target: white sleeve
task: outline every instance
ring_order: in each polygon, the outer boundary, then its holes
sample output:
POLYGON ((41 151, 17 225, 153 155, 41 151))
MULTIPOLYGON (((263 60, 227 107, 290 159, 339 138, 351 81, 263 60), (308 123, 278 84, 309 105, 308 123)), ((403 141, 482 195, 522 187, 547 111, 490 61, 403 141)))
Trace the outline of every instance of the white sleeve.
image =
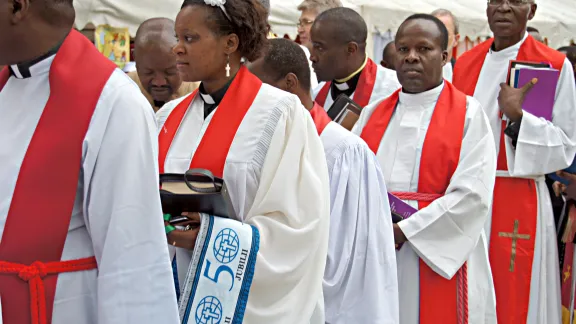
POLYGON ((526 112, 524 112, 520 127, 520 132, 515 150, 513 147, 511 139, 505 135, 506 140, 508 167, 511 174, 518 176, 540 175, 549 173, 566 168, 571 164, 576 154, 576 128, 573 123, 576 119, 576 89, 572 64, 566 59, 560 75, 553 112, 553 120, 550 122, 526 112))
POLYGON ((179 323, 179 319, 172 273, 164 230, 158 186, 157 145, 156 125, 153 111, 143 96, 131 85, 119 87, 100 99, 99 105, 111 105, 108 122, 97 153, 89 152, 97 155, 93 169, 84 189, 84 214, 98 264, 97 298, 99 324, 133 324, 179 323))
POLYGON ((282 103, 287 109, 280 117, 275 130, 263 165, 258 189, 253 203, 245 218, 246 223, 256 226, 260 233, 260 248, 248 303, 244 319, 244 323, 259 324, 270 323, 281 324, 309 323, 312 315, 322 297, 322 280, 326 261, 329 226, 329 186, 326 162, 320 138, 309 114, 301 105, 295 96, 289 96, 282 103))
POLYGON ((362 323, 367 324, 399 324, 399 308, 396 260, 392 223, 384 177, 381 172, 377 159, 365 144, 359 140, 352 146, 348 145, 344 154, 339 153, 336 159, 328 155, 331 187, 331 214, 330 237, 327 262, 324 278, 324 294, 326 310, 326 322, 332 324, 362 323))
POLYGON ((447 279, 451 279, 469 257, 475 247, 484 227, 491 205, 495 180, 496 162, 496 153, 494 140, 488 120, 480 104, 474 99, 468 96, 467 125, 464 134, 458 166, 452 178, 444 196, 436 200, 427 207, 420 210, 409 218, 398 223, 413 249, 435 272, 447 279))

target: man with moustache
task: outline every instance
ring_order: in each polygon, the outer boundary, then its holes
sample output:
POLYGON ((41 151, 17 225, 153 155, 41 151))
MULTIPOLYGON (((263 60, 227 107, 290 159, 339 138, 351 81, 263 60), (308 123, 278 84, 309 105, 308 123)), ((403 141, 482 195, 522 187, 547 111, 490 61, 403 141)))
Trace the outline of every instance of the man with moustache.
POLYGON ((173 54, 172 49, 176 42, 174 36, 174 22, 166 18, 152 18, 141 24, 136 34, 134 51, 137 71, 128 73, 128 74, 138 85, 156 112, 167 102, 182 97, 192 92, 198 88, 198 83, 192 82, 183 82, 176 68, 176 56, 173 54))
POLYGON ((489 250, 498 306, 498 323, 561 323, 558 257, 553 212, 544 175, 568 167, 576 154, 576 91, 572 66, 564 55, 535 40, 527 31, 527 24, 536 14, 537 6, 534 0, 489 0, 487 6, 488 22, 494 37, 463 54, 458 60, 454 73, 454 85, 468 95, 473 96, 482 104, 490 122, 494 143, 499 151, 492 211, 485 228, 489 238, 489 250), (521 88, 515 89, 506 84, 510 60, 537 62, 549 62, 552 67, 560 71, 551 121, 543 120, 521 109, 525 97, 537 80, 533 80, 521 88))
POLYGON ((448 31, 443 23, 432 15, 418 14, 410 17, 399 27, 395 41, 397 51, 396 70, 402 88, 386 99, 375 103, 365 108, 352 132, 361 136, 376 155, 381 165, 388 190, 417 209, 416 213, 394 225, 394 236, 397 244, 403 244, 397 254, 401 324, 416 324, 439 323, 448 324, 465 323, 476 324, 495 323, 495 302, 484 232, 484 227, 492 197, 496 160, 495 149, 486 115, 478 101, 460 92, 451 83, 443 81, 442 66, 447 63, 448 31))

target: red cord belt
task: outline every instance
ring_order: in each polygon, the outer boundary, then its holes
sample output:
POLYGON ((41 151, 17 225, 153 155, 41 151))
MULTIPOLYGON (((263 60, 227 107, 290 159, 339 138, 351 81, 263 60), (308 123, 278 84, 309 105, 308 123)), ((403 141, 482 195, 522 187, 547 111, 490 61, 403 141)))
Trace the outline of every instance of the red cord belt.
MULTIPOLYGON (((468 324, 468 295, 467 272, 467 263, 466 261, 457 273, 457 277, 458 283, 457 282, 458 292, 457 290, 458 298, 458 324, 468 324)), ((437 199, 443 196, 439 194, 424 193, 410 192, 391 192, 391 194, 403 200, 413 200, 421 202, 432 202, 437 199)))
POLYGON ((0 261, 0 274, 11 274, 18 275, 18 277, 29 284, 30 291, 32 324, 47 324, 46 307, 46 302, 43 278, 49 275, 90 270, 97 268, 97 263, 94 257, 80 259, 68 261, 50 262, 49 263, 35 262, 30 265, 25 265, 3 261, 0 261))

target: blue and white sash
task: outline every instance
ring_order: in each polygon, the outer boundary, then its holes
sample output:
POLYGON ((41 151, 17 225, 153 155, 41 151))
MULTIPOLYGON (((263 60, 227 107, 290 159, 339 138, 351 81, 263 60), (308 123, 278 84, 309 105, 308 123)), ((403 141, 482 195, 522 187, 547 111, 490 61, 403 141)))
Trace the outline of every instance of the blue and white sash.
POLYGON ((242 324, 250 289, 254 273, 257 254, 259 247, 259 232, 255 227, 230 219, 201 214, 201 225, 184 285, 180 295, 179 307, 181 324, 242 324))

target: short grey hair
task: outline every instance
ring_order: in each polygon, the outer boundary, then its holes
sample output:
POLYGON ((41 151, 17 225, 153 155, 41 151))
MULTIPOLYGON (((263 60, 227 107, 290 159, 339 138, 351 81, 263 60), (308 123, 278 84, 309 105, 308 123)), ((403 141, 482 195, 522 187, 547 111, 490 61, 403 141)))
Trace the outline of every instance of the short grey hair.
POLYGON ((270 0, 260 0, 261 4, 265 7, 269 14, 270 12, 270 0))
POLYGON ((313 10, 317 12, 317 14, 321 14, 323 12, 334 8, 343 7, 343 6, 340 0, 305 0, 296 8, 300 11, 309 10, 313 10))
POLYGON ((439 17, 443 17, 448 16, 452 19, 454 26, 454 34, 457 35, 459 34, 459 22, 458 20, 452 12, 446 9, 437 9, 431 13, 432 16, 439 17))

